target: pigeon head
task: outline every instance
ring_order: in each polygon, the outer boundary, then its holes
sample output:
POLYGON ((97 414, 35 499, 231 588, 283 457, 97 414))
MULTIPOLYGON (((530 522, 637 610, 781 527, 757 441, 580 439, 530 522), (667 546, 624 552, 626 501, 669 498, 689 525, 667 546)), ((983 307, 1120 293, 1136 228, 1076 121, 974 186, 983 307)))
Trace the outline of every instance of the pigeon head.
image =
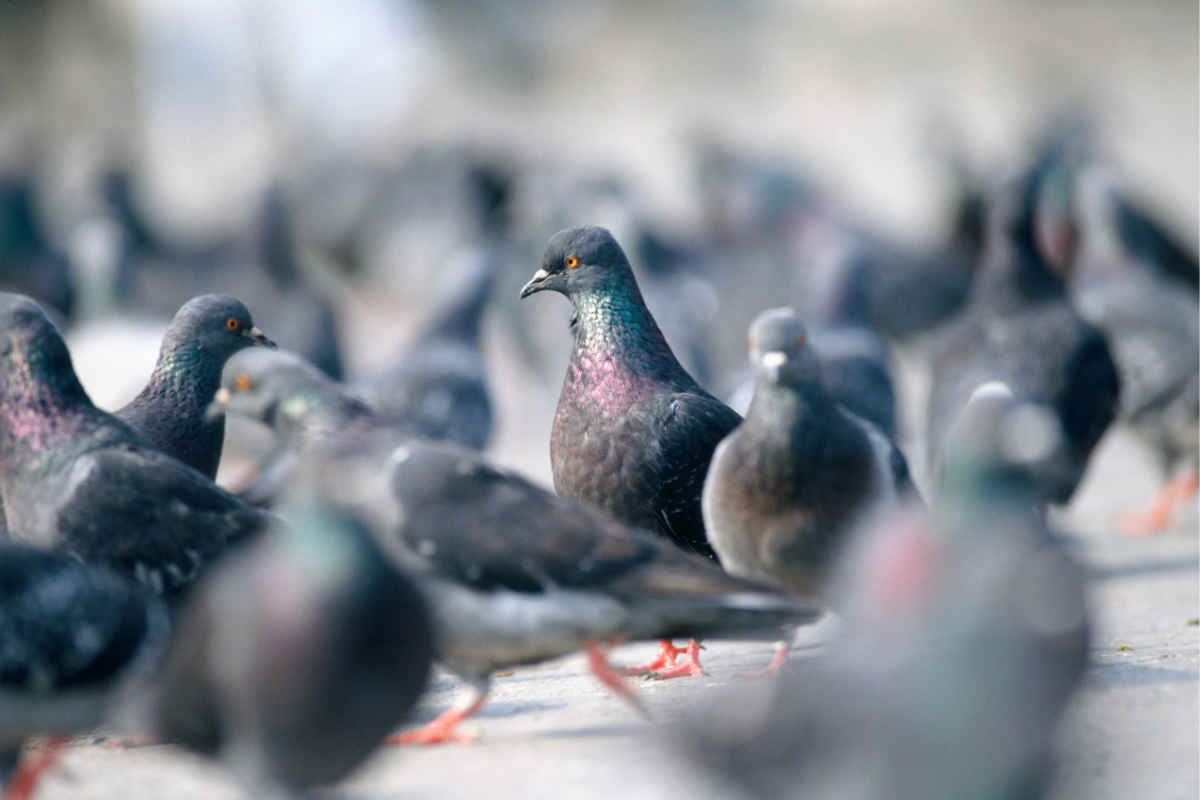
POLYGON ((276 347, 274 343, 255 327, 249 311, 240 301, 227 295, 211 294, 194 298, 183 306, 176 315, 163 342, 163 352, 172 352, 181 347, 190 347, 222 363, 234 353, 251 346, 276 347))
POLYGON ((1008 386, 1001 382, 989 382, 976 388, 967 404, 949 430, 942 453, 940 480, 942 491, 949 494, 974 494, 980 491, 994 491, 1004 486, 1021 493, 1033 493, 1032 467, 1055 450, 1061 439, 1060 426, 1053 412, 1043 405, 1017 400, 1008 386))
POLYGON ((522 299, 540 291, 553 290, 570 297, 591 292, 605 292, 621 286, 636 285, 631 267, 624 252, 608 229, 592 226, 564 229, 551 237, 544 252, 542 266, 522 289, 520 295, 522 299))
POLYGON ((221 385, 207 413, 210 418, 227 412, 266 424, 282 435, 304 427, 322 397, 338 394, 325 391, 333 382, 310 362, 288 351, 253 348, 235 354, 226 364, 221 385))
POLYGON ((749 333, 749 350, 750 358, 759 381, 793 387, 821 379, 820 367, 813 350, 808 344, 808 331, 803 323, 791 308, 777 308, 762 312, 752 323, 749 333))
POLYGON ((64 393, 87 397, 76 376, 67 346, 56 328, 37 304, 27 297, 17 294, 0 294, 0 379, 0 392, 12 392, 14 379, 52 385, 64 393))

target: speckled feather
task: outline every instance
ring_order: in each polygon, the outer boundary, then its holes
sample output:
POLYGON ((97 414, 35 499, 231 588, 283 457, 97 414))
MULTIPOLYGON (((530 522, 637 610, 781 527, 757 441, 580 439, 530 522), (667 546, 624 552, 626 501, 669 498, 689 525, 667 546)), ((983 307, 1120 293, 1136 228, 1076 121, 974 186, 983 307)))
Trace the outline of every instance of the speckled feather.
POLYGON ((641 297, 630 265, 619 245, 605 229, 590 227, 559 232, 547 244, 541 272, 523 290, 522 297, 547 288, 562 292, 572 301, 574 345, 559 399, 551 439, 551 457, 555 488, 562 495, 597 505, 628 524, 663 534, 683 548, 712 557, 700 509, 700 496, 708 464, 719 441, 740 422, 740 416, 700 387, 679 364, 641 297), (569 256, 579 259, 578 267, 567 268, 563 261, 569 256))

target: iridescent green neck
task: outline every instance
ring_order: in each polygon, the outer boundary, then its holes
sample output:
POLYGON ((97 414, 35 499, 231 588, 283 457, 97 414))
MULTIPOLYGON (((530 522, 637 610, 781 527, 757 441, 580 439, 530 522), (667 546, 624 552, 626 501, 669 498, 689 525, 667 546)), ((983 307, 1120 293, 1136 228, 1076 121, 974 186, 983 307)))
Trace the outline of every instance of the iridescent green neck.
POLYGON ((619 368, 634 375, 643 375, 659 380, 683 380, 692 384, 691 379, 679 364, 644 302, 639 289, 631 281, 605 290, 579 293, 572 298, 575 309, 571 324, 574 335, 574 357, 577 362, 589 362, 597 370, 619 368))

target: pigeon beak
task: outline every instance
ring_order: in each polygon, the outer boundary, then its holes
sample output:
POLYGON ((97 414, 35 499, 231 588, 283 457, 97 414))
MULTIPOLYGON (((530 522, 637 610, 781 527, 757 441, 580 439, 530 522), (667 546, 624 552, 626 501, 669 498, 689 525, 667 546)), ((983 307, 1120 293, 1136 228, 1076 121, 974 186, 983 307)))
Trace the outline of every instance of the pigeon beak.
POLYGON ((787 355, 784 351, 774 350, 762 354, 760 357, 760 363, 764 371, 772 382, 778 382, 782 370, 788 359, 787 355))
POLYGON ((210 422, 220 417, 225 413, 227 404, 231 398, 231 392, 226 387, 222 387, 217 390, 212 403, 207 407, 204 417, 205 421, 210 422))
POLYGON ((539 269, 527 284, 521 289, 519 297, 523 299, 534 293, 547 289, 555 289, 558 287, 550 280, 555 276, 543 269, 539 269))
POLYGON ((277 349, 277 344, 263 334, 261 330, 256 327, 253 327, 244 333, 253 340, 253 344, 271 349, 277 349))

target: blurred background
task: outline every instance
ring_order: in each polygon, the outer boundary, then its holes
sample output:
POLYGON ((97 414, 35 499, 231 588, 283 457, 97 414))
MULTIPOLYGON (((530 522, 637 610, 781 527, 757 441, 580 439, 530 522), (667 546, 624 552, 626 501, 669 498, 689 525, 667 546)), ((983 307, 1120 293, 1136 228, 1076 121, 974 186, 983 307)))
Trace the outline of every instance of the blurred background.
MULTIPOLYGON (((116 407, 134 394, 149 373, 165 321, 191 295, 217 290, 240 296, 266 334, 348 379, 395 361, 435 307, 474 272, 462 266, 482 253, 495 263, 495 285, 482 340, 497 413, 490 447, 498 458, 547 483, 549 427, 569 345, 567 301, 545 295, 518 304, 517 290, 539 265, 543 243, 557 228, 593 222, 613 228, 631 256, 649 304, 682 359, 708 388, 724 396, 744 369, 746 324, 763 307, 788 303, 812 310, 853 251, 911 260, 953 244, 964 207, 1054 137, 1082 148, 1194 255, 1198 220, 1198 21, 1195 1, 1061 0, 1054 2, 914 0, 595 0, 85 0, 0 1, 0 226, 4 288, 30 292, 58 310, 85 383, 101 407, 116 407)), ((915 440, 915 414, 909 402, 900 437, 915 440)))

